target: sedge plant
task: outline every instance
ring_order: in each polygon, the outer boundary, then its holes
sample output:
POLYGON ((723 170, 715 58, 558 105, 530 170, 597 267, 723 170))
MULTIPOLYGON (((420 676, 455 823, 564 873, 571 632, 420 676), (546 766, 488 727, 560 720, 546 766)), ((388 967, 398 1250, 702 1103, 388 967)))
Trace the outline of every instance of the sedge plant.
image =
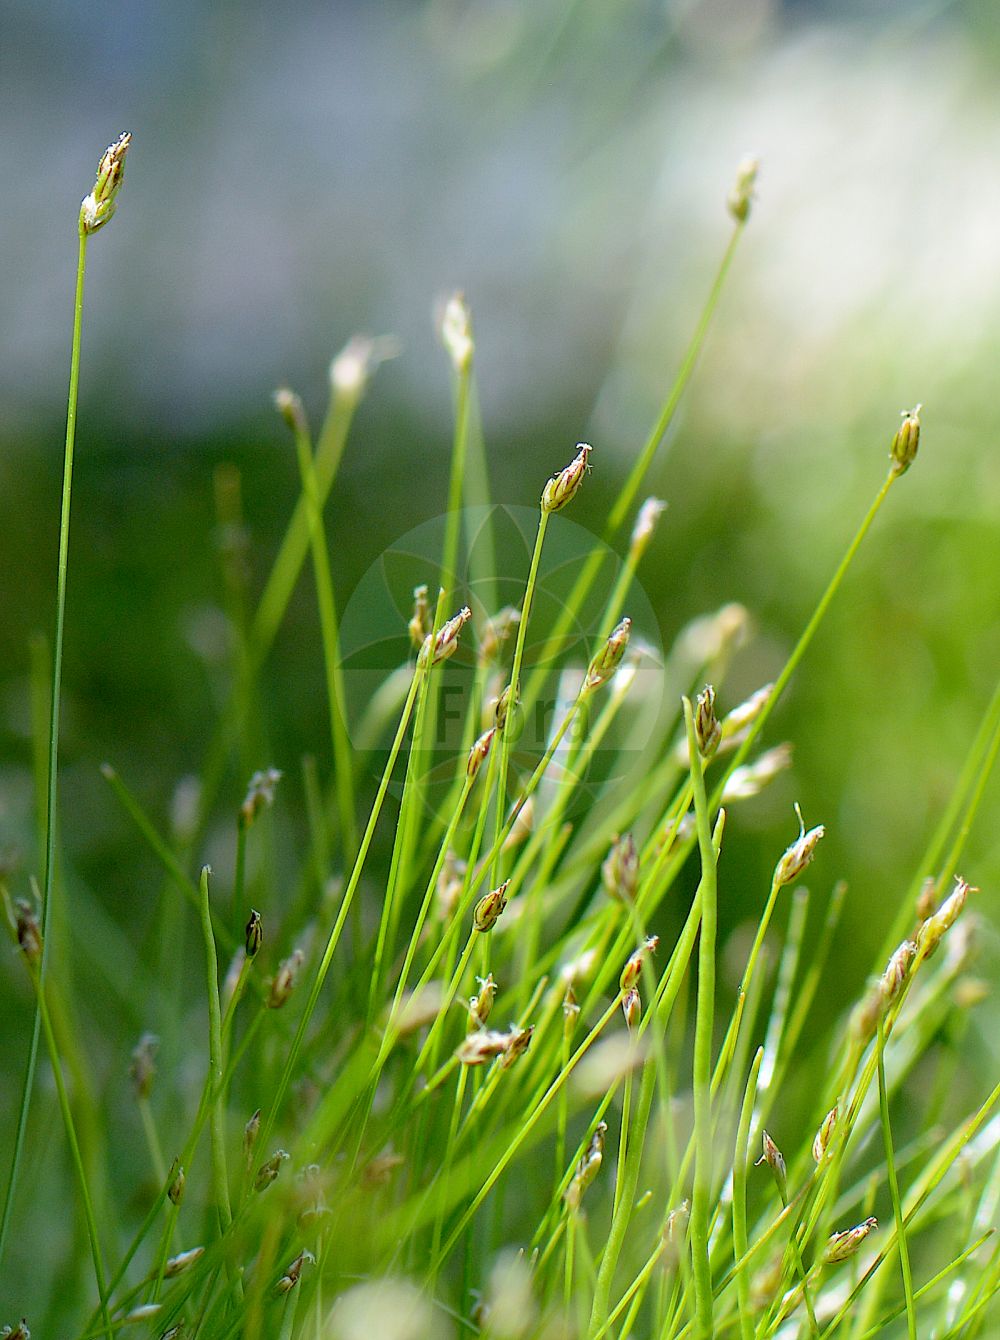
MULTIPOLYGON (((977 891, 960 873, 1000 743, 1000 689, 988 707, 926 853, 919 855, 888 946, 859 995, 818 1042, 808 1028, 817 1001, 829 999, 828 961, 850 893, 824 865, 824 824, 790 830, 786 849, 768 853, 769 886, 751 891, 755 921, 745 942, 720 943, 734 872, 726 851, 747 807, 791 762, 787 745, 764 736, 791 676, 809 674, 812 642, 877 516, 917 457, 922 415, 910 410, 891 439, 887 474, 872 459, 872 500, 774 682, 734 701, 726 673, 749 620, 735 605, 705 616, 659 658, 633 604, 662 502, 640 496, 698 358, 751 212, 757 164, 745 162, 727 203, 734 227, 681 367, 608 512, 603 538, 580 555, 555 615, 546 599, 549 547, 601 465, 600 444, 560 448, 518 493, 537 509, 516 604, 494 608, 500 550, 493 525, 466 527, 464 508, 491 509, 478 417, 471 315, 459 296, 446 305, 443 334, 453 379, 455 422, 444 540, 437 571, 413 574, 413 618, 388 631, 400 653, 354 720, 325 512, 355 412, 380 356, 373 342, 354 341, 334 363, 330 409, 315 443, 299 398, 281 391, 277 402, 293 433, 300 491, 285 537, 234 642, 233 693, 200 762, 201 788, 190 824, 173 832, 135 796, 126 759, 105 765, 106 792, 160 871, 162 930, 185 928, 203 966, 193 999, 179 978, 142 997, 143 1034, 132 1056, 133 1107, 124 1116, 75 1087, 88 1047, 48 957, 54 899, 75 897, 73 866, 57 862, 58 752, 73 456, 86 244, 115 208, 129 136, 110 147, 82 212, 49 711, 38 708, 46 658, 37 653, 34 695, 41 865, 38 900, 5 874, 2 889, 14 946, 35 999, 0 1229, 0 1272, 10 1255, 14 1207, 31 1189, 29 1135, 43 1040, 84 1230, 91 1274, 52 1306, 59 1335, 193 1337, 491 1337, 495 1340, 588 1340, 991 1335, 997 1324, 1000 1087, 984 1080, 964 1108, 941 1082, 930 1135, 907 1117, 946 1029, 956 1029, 983 996, 971 974, 977 891), (293 806, 300 760, 258 758, 227 801, 228 778, 265 736, 259 680, 307 556, 314 570, 318 672, 327 693, 325 746, 305 759, 300 885, 283 899, 251 877, 267 810, 293 806), (113 1155, 94 1129, 125 1120, 142 1135, 143 1165, 100 1169, 113 1155), (211 816, 226 802, 234 873, 209 874, 204 849, 211 816), (434 753, 450 674, 466 683, 456 744, 434 753), (189 1074, 171 1073, 151 1035, 172 1027, 190 1040, 189 1074), (654 715, 642 715, 640 686, 682 686, 654 715), (125 1182, 131 1194, 112 1207, 103 1188, 125 1182)), ((0 1273, 10 1336, 26 1337, 16 1281, 0 1273)), ((106 954, 85 962, 89 974, 115 971, 106 954)))

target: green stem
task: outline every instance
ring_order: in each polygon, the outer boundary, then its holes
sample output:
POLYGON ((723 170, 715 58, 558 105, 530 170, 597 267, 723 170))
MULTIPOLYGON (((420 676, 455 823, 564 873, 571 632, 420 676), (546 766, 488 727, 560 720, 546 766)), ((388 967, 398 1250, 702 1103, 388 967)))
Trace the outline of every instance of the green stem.
MULTIPOLYGON (((612 1284, 633 1208, 645 1133, 656 1085, 656 1063, 651 1057, 645 1062, 636 1117, 635 1138, 628 1150, 627 1166, 618 1168, 612 1222, 602 1256, 595 1286, 588 1333, 592 1339, 599 1333, 608 1314, 612 1284)), ((623 1133, 629 1113, 623 1112, 623 1133)), ((623 1135, 621 1155, 625 1155, 625 1139, 623 1135)))
POLYGON ((775 681, 773 690, 763 708, 749 728, 740 746, 728 760, 713 797, 713 805, 718 803, 726 782, 735 768, 745 761, 817 631, 867 533, 874 521, 893 483, 899 476, 890 471, 877 494, 830 580, 792 652, 775 681))
POLYGON ((200 894, 201 921, 206 953, 207 988, 209 1023, 209 1085, 218 1091, 211 1104, 210 1133, 213 1192, 222 1231, 227 1230, 232 1221, 226 1155, 224 1096, 221 1088, 223 1072, 222 1022, 218 983, 218 964, 210 909, 209 888, 209 866, 202 869, 199 888, 200 894))
MULTIPOLYGON (((732 1173, 733 1187, 732 1205, 734 1258, 738 1262, 747 1255, 748 1246, 746 1201, 748 1150, 751 1123, 759 1073, 765 1050, 761 1046, 756 1052, 744 1094, 737 1135, 732 1173)), ((737 1293, 742 1340, 754 1340, 754 1326, 750 1300, 750 1283, 746 1269, 737 1272, 737 1293)))
POLYGON ((290 1083, 302 1044, 356 892, 399 753, 408 727, 417 693, 424 676, 419 664, 414 673, 406 700, 349 881, 345 890, 336 921, 332 929, 283 1068, 259 1142, 259 1149, 266 1149, 268 1139, 290 1083))
POLYGON ((616 1012, 620 1006, 620 997, 616 997, 607 1008, 572 1056, 568 1065, 557 1075, 541 1098, 522 1122, 501 1156, 462 1215, 436 1261, 432 1262, 431 1271, 436 1272, 500 1177, 560 1091, 579 1062, 616 1012))
POLYGON ((353 860, 357 847, 352 755, 346 727, 346 700, 340 664, 338 621, 332 576, 320 502, 320 488, 304 415, 295 415, 294 434, 298 464, 306 508, 310 548, 312 554, 325 674, 333 762, 345 866, 353 860))
POLYGON ((916 1340, 917 1334, 913 1285, 902 1207, 899 1190, 890 1123, 884 1063, 885 1034, 883 1021, 879 1017, 876 1055, 881 1119, 886 1157, 888 1182, 896 1225, 906 1311, 909 1340, 916 1340))
POLYGON ((696 1322, 695 1334, 702 1340, 710 1340, 714 1333, 713 1313, 714 1309, 709 1252, 709 1220, 712 1179, 712 1131, 711 1084, 715 983, 715 953, 717 910, 717 857, 713 848, 710 815, 704 780, 704 766, 695 735, 693 713, 690 701, 684 698, 684 708, 701 864, 701 916, 693 1072, 695 1147, 695 1165, 690 1222, 690 1235, 695 1296, 696 1322))
POLYGON ((103 1324, 108 1337, 113 1333, 107 1305, 108 1294, 105 1282, 97 1225, 70 1103, 64 1080, 57 1044, 46 1000, 40 970, 34 969, 31 974, 35 987, 39 1014, 57 1090, 57 1095, 75 1170, 77 1175, 93 1262, 103 1324))
POLYGON ((491 859, 492 879, 495 884, 498 879, 497 863, 500 849, 500 837, 506 811, 506 794, 511 730, 515 730, 518 718, 520 691, 520 675, 530 610, 536 584, 542 549, 550 513, 542 507, 528 574, 518 625, 509 684, 506 724, 500 734, 500 747, 496 794, 495 837, 495 854, 491 859))
MULTIPOLYGON (((68 395, 58 553, 56 616, 51 689, 46 812, 43 818, 45 834, 45 858, 41 915, 42 954, 39 970, 40 989, 44 982, 49 950, 48 936, 54 880, 57 819, 57 773, 64 632, 74 453, 77 415, 83 303, 86 262, 87 232, 80 226, 75 296, 70 377, 68 395)), ((23 1084, 10 1172, 0 1224, 0 1264, 3 1258, 20 1168, 36 1068, 42 1010, 42 994, 39 990, 23 1084)))
MULTIPOLYGON (((606 557, 606 546, 611 544, 633 507, 639 490, 690 380, 723 289, 744 224, 737 223, 716 274, 707 300, 677 375, 658 416, 613 506, 602 534, 602 542, 592 550, 575 583, 569 598, 554 625, 538 660, 538 667, 528 683, 525 695, 525 710, 535 701, 551 654, 572 625, 593 585, 606 557)), ((600 632, 605 638, 611 630, 609 625, 600 632)))

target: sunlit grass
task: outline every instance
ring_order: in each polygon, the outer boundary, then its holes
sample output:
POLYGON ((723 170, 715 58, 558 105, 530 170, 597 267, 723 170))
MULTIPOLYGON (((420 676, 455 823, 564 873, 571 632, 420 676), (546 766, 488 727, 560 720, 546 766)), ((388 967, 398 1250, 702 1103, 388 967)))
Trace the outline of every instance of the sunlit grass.
MULTIPOLYGON (((89 1298, 66 1297, 59 1333, 90 1338, 128 1327, 160 1337, 570 1337, 967 1336, 990 1333, 1000 1256, 990 1237, 1000 1175, 993 1114, 1000 1090, 984 1081, 976 1107, 921 1135, 893 1125, 924 1102, 940 1030, 976 1003, 968 974, 973 888, 955 876, 1000 742, 1000 691, 989 705, 930 848, 902 873, 898 931, 860 1001, 846 1000, 825 967, 846 894, 823 864, 824 824, 799 828, 777 852, 732 998, 718 982, 717 909, 741 874, 725 864, 727 833, 788 758, 760 738, 878 515, 916 455, 921 424, 915 410, 892 435, 888 473, 873 450, 871 502, 776 682, 724 712, 727 669, 747 618, 734 606, 708 616, 661 657, 635 613, 636 575, 662 507, 639 492, 689 379, 749 214, 754 172, 745 165, 730 205, 735 230, 677 378, 609 514, 602 540, 567 560, 561 528, 601 451, 580 443, 515 490, 538 508, 514 605, 506 614, 481 599, 510 575, 481 468, 473 450, 474 348, 469 310, 454 298, 442 332, 455 379, 455 446, 436 591, 414 570, 415 606, 382 634, 396 657, 353 721, 323 514, 354 412, 381 356, 375 343, 355 342, 333 363, 329 415, 314 445, 299 399, 283 391, 278 402, 294 434, 302 495, 256 606, 234 585, 232 700, 204 754, 195 812, 186 832, 169 834, 130 791, 128 759, 104 767, 109 789, 165 878, 164 933, 200 942, 205 998, 181 999, 179 982, 134 980, 135 1012, 181 1040, 186 1073, 154 1072, 155 1044, 145 1037, 133 1061, 135 1111, 86 1095, 87 1059, 66 984, 47 966, 52 924, 65 546, 61 548, 52 714, 34 713, 51 789, 39 817, 46 863, 41 902, 4 885, 8 920, 38 1002, 5 1209, 27 1193, 22 1142, 33 1094, 37 1034, 45 1038, 93 1265, 89 1298), (220 887, 201 851, 231 757, 246 758, 267 719, 260 674, 303 564, 311 553, 329 726, 326 760, 305 766, 306 824, 299 891, 256 886, 265 915, 251 907, 247 871, 267 833, 267 810, 289 803, 273 759, 261 758, 231 810, 232 887, 220 887), (100 1128, 127 1121, 143 1132, 145 1165, 116 1171, 135 1193, 119 1206, 103 1194, 114 1151, 100 1128), (828 1046, 809 1037, 811 1009, 821 992, 837 1001, 843 1020, 828 1046), (809 1074, 810 1123, 787 1118, 781 1088, 793 1071, 809 1074), (551 548, 571 570, 558 611, 544 599, 551 548), (681 679, 685 692, 641 716, 641 692, 681 679), (783 945, 771 924, 786 899, 790 905, 783 945), (462 686, 460 718, 449 733, 453 684, 462 686), (611 550, 632 522, 623 560, 611 550), (800 887, 808 866, 820 893, 800 887)), ((83 268, 81 263, 62 526, 68 527, 83 268)), ((4 1280, 4 1305, 17 1309, 17 1289, 4 1280)), ((55 964, 78 949, 70 936, 55 964)))

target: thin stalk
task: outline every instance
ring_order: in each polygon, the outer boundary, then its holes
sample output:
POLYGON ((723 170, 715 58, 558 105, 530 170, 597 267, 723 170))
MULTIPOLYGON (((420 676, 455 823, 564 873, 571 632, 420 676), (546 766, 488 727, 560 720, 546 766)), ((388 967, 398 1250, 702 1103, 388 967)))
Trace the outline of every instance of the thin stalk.
POLYGON ((713 806, 718 803, 727 780, 735 768, 745 761, 824 618, 846 574, 898 475, 890 470, 844 554, 790 655, 774 683, 774 688, 762 710, 751 724, 741 744, 730 758, 713 794, 713 806))
POLYGON ((221 1231, 227 1230, 232 1221, 226 1155, 225 1115, 224 1098, 221 1086, 223 1074, 222 1022, 218 983, 218 964, 210 909, 209 882, 210 869, 206 866, 202 870, 200 880, 201 920, 206 956, 207 991, 209 1022, 209 1054, 210 1086, 218 1091, 211 1104, 210 1125, 211 1160, 213 1190, 221 1231))
MULTIPOLYGON (((756 1096, 757 1081, 765 1050, 761 1046, 756 1052, 746 1087, 740 1115, 733 1162, 733 1191, 732 1204, 734 1256, 737 1262, 747 1255, 748 1247, 746 1202, 748 1149, 751 1123, 756 1096)), ((750 1300, 750 1283, 746 1270, 737 1272, 737 1290, 741 1335, 744 1340, 754 1340, 754 1326, 750 1300)))
POLYGON ((110 1337, 113 1331, 107 1305, 108 1293, 106 1286, 97 1224, 70 1102, 66 1088, 57 1043, 45 997, 45 990, 39 966, 31 969, 31 976, 35 988, 39 1014, 57 1090, 58 1101, 78 1181, 100 1302, 100 1311, 106 1334, 110 1337))
MULTIPOLYGON (((571 627, 592 588, 606 556, 606 546, 612 543, 634 506, 638 492, 655 456, 657 450, 671 423, 694 370, 709 326, 718 304, 744 225, 737 222, 717 271, 707 299, 677 375, 658 416, 611 510, 599 544, 590 553, 538 659, 538 667, 528 683, 525 694, 525 711, 535 701, 553 650, 571 627)), ((605 638, 610 631, 610 623, 600 631, 605 638)))
POLYGON ((573 1070, 619 1008, 621 999, 617 996, 611 1003, 574 1053, 567 1067, 556 1076, 542 1097, 525 1118, 467 1208, 442 1249, 439 1259, 432 1263, 431 1269, 436 1271, 455 1245, 462 1233, 511 1161, 568 1079, 573 1070))
POLYGON ((63 652, 74 455, 78 400, 83 304, 88 234, 80 224, 70 374, 68 394, 57 568, 56 622, 53 649, 51 708, 49 718, 47 786, 45 814, 40 817, 45 832, 43 886, 41 913, 42 953, 38 970, 39 988, 22 1090, 10 1170, 0 1225, 0 1259, 2 1263, 18 1180, 36 1069, 42 1010, 42 993, 49 953, 49 928, 55 871, 57 824, 57 781, 63 652))
POLYGON ((712 1340, 714 1307, 709 1252, 709 1204, 712 1186, 712 1130, 711 1085, 715 982, 715 952, 717 905, 717 857, 713 847, 710 815, 704 780, 704 764, 696 740, 691 702, 684 698, 684 708, 701 864, 701 917, 693 1072, 695 1147, 696 1152, 690 1223, 690 1236, 695 1293, 696 1335, 702 1340, 712 1340))
POLYGON ((887 1166, 887 1177, 896 1225, 900 1262, 903 1284, 909 1340, 917 1340, 917 1333, 913 1284, 895 1161, 889 1113, 884 1063, 885 1034, 883 1021, 879 1017, 876 1050, 880 1112, 887 1166))
POLYGON ((497 881, 497 864, 506 809, 506 792, 510 745, 510 733, 517 719, 520 690, 520 676, 530 610, 535 589, 543 544, 550 514, 544 507, 540 511, 537 531, 518 624, 509 685, 506 726, 500 733, 500 747, 496 797, 496 838, 494 854, 491 858, 492 880, 497 881))
MULTIPOLYGON (((628 1152, 628 1161, 626 1167, 618 1169, 615 1192, 616 1201, 606 1244, 602 1254, 594 1291, 588 1334, 593 1337, 598 1333, 608 1314, 611 1288, 633 1207, 642 1153, 643 1141, 656 1086, 656 1063, 651 1057, 644 1063, 639 1100, 637 1107, 635 1137, 628 1152)), ((623 1117, 623 1131, 627 1117, 627 1112, 623 1117)))
POLYGON ((304 412, 292 416, 293 432, 306 512, 313 565, 321 636, 335 782, 345 867, 353 860, 357 847, 352 754, 346 727, 346 700, 340 661, 338 620, 334 590, 320 501, 320 490, 304 412))
POLYGON ((406 700, 349 881, 345 890, 336 921, 331 931, 318 969, 285 1061, 259 1141, 259 1148, 264 1150, 290 1083, 303 1041, 339 941, 356 892, 395 766, 409 723, 417 693, 424 677, 419 664, 414 672, 406 700))
MULTIPOLYGON (((442 1180, 446 1181, 454 1156, 463 1106, 465 1090, 468 1078, 468 1068, 461 1066, 458 1073, 446 1144, 439 1174, 442 1180)), ((444 1198, 439 1197, 435 1210, 432 1235, 431 1256, 432 1261, 437 1260, 441 1241, 445 1209, 444 1198)), ((428 1286, 432 1291, 435 1285, 435 1277, 432 1273, 428 1286)))

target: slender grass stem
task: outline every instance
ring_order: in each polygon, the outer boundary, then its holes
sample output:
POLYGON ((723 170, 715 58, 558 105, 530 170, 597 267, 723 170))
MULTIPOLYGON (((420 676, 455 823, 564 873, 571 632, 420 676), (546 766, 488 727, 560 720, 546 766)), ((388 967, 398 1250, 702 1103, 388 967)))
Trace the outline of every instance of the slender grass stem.
MULTIPOLYGON (((746 1257, 748 1249, 746 1204, 748 1151, 751 1123, 756 1094, 757 1081, 764 1055, 764 1047, 757 1050, 747 1082, 740 1114, 733 1164, 733 1188, 732 1205, 734 1254, 737 1261, 746 1257)), ((745 1269, 736 1274, 740 1329, 743 1340, 754 1340, 754 1326, 750 1303, 750 1283, 745 1269)))
POLYGON ((45 988, 38 965, 31 970, 42 1028, 56 1085, 58 1101, 77 1178, 87 1231, 100 1303, 100 1311, 105 1331, 109 1337, 112 1332, 111 1320, 107 1305, 108 1293, 106 1285, 97 1223, 69 1097, 66 1087, 57 1042, 45 996, 45 988))
POLYGON ((614 999, 574 1053, 567 1067, 558 1074, 539 1101, 525 1117, 516 1133, 465 1211, 442 1249, 439 1259, 432 1263, 431 1269, 436 1271, 449 1254, 463 1231, 513 1158, 536 1126, 579 1062, 613 1016, 619 1007, 619 999, 614 999))
POLYGON ((210 872, 207 866, 202 869, 200 880, 201 921, 206 957, 207 991, 209 1022, 209 1052, 210 1086, 218 1091, 211 1103, 210 1130, 213 1193, 221 1230, 225 1232, 232 1222, 232 1216, 227 1169, 224 1095, 221 1090, 223 1070, 222 1020, 218 984, 218 965, 210 907, 209 878, 210 872))
POLYGON ((899 1190, 891 1129, 884 1062, 885 1036, 883 1021, 879 1019, 877 1027, 876 1058, 877 1064, 880 1112, 886 1158, 888 1183, 893 1207, 903 1284, 909 1340, 917 1340, 917 1329, 913 1285, 902 1206, 899 1190))
MULTIPOLYGON (((49 953, 49 933, 55 877, 57 830, 58 766, 63 655, 73 474, 79 386, 82 320, 88 234, 81 223, 78 234, 78 249, 69 386, 68 393, 57 567, 56 617, 53 650, 45 813, 40 818, 44 831, 44 863, 41 917, 42 955, 39 967, 39 980, 43 988, 49 953)), ((0 1265, 3 1258, 17 1186, 34 1083, 43 1006, 41 988, 38 994, 22 1088, 10 1170, 0 1222, 0 1265)))
POLYGON ((701 1340, 710 1340, 714 1333, 714 1304, 709 1253, 709 1210, 713 1173, 711 1087, 715 981, 715 950, 717 906, 717 855, 713 847, 710 815, 704 780, 704 767, 695 734, 693 711, 689 699, 684 699, 684 709, 701 865, 700 905, 701 911, 693 1075, 695 1142, 696 1156, 690 1222, 690 1234, 696 1310, 696 1335, 701 1340))
MULTIPOLYGON (((680 368, 657 418, 611 509, 602 536, 602 541, 593 548, 579 574, 569 597, 555 622, 539 655, 537 668, 527 683, 524 701, 526 711, 536 699, 552 654, 579 615, 605 560, 606 546, 613 542, 633 508, 644 479, 669 428, 694 370, 709 327, 719 302, 743 229, 743 223, 737 223, 728 243, 680 368)), ((599 631, 598 642, 609 635, 614 622, 611 604, 604 614, 605 623, 599 631)))
POLYGON ((337 919, 331 931, 277 1084, 260 1140, 260 1147, 264 1149, 289 1086, 308 1026, 316 1006, 361 877, 392 775, 409 723, 418 691, 424 677, 419 664, 414 673, 404 706, 348 884, 345 889, 337 919))
POLYGON ((291 418, 303 496, 305 504, 319 615, 331 743, 342 845, 345 865, 353 861, 357 847, 352 753, 346 726, 346 699, 340 660, 338 617, 332 576, 320 501, 320 488, 304 413, 299 411, 291 418))
MULTIPOLYGON (((625 1167, 619 1167, 616 1179, 615 1194, 611 1225, 598 1270, 593 1296, 588 1333, 592 1340, 600 1330, 608 1313, 614 1276, 631 1216, 635 1195, 646 1128, 656 1086, 656 1065, 654 1060, 648 1059, 643 1066, 642 1079, 636 1115, 634 1136, 625 1167)), ((623 1112, 623 1131, 628 1117, 628 1112, 623 1112)), ((623 1136, 622 1157, 626 1154, 626 1144, 623 1136)))
POLYGON ((493 883, 498 881, 497 861, 502 843, 501 834, 507 809, 506 796, 511 737, 520 713, 520 678, 529 617, 537 580, 539 565, 550 513, 543 507, 541 511, 518 623, 510 677, 506 725, 500 733, 500 747, 497 778, 494 852, 491 861, 493 883))

